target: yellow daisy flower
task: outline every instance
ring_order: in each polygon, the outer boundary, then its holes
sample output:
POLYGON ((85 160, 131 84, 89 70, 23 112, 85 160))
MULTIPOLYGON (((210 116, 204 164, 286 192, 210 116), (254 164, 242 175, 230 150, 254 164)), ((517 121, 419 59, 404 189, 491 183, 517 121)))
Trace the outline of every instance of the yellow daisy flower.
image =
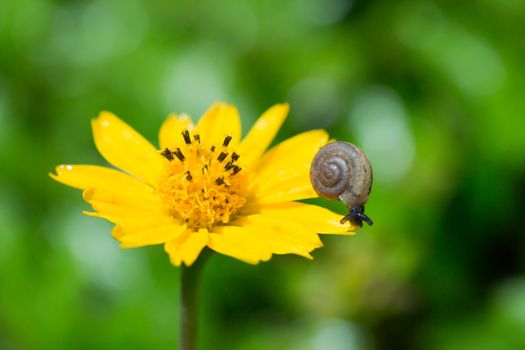
POLYGON ((192 265, 205 246, 215 251, 252 264, 269 260, 273 254, 295 254, 309 258, 312 250, 322 246, 318 233, 351 234, 352 226, 339 224, 340 215, 320 207, 294 201, 318 196, 310 185, 309 172, 310 164, 317 150, 328 142, 328 134, 323 130, 308 131, 285 140, 265 153, 290 110, 287 104, 274 105, 260 117, 245 138, 241 140, 241 123, 236 107, 221 102, 213 105, 201 118, 196 127, 188 115, 170 115, 162 125, 159 133, 160 151, 132 128, 110 112, 102 112, 92 123, 95 144, 99 152, 111 165, 122 170, 90 165, 60 165, 50 177, 64 184, 83 190, 83 197, 95 211, 84 214, 105 219, 115 224, 113 235, 123 248, 162 244, 174 265, 192 265))

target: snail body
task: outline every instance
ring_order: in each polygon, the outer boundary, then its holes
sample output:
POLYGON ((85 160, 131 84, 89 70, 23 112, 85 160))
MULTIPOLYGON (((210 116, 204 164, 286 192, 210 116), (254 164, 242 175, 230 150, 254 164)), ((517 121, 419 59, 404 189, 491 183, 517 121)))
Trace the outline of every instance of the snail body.
POLYGON ((367 202, 370 193, 373 180, 372 168, 368 159, 364 153, 354 145, 347 142, 338 141, 328 144, 319 149, 312 162, 310 170, 310 179, 313 187, 317 194, 321 197, 332 200, 340 199, 351 211, 341 221, 342 224, 348 221, 355 225, 361 227, 364 220, 369 226, 373 224, 372 220, 364 214, 364 206, 367 202))

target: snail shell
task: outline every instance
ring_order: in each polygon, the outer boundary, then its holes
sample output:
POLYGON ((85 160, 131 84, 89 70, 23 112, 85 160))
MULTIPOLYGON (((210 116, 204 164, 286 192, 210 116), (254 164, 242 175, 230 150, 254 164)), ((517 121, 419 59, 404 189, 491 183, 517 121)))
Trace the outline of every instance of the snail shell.
POLYGON ((364 214, 364 206, 368 199, 370 193, 373 180, 373 176, 371 166, 369 160, 363 152, 353 144, 341 141, 337 141, 326 145, 321 148, 315 156, 312 162, 310 170, 310 177, 313 188, 320 197, 333 200, 338 199, 351 209, 350 214, 343 218, 342 223, 348 220, 361 227, 363 220, 370 224, 373 222, 364 214))

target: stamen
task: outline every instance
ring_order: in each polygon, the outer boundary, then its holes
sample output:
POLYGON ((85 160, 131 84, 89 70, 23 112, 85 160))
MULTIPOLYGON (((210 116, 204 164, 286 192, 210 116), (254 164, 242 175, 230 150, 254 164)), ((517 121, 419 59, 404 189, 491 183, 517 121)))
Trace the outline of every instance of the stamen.
POLYGON ((227 157, 228 153, 229 152, 221 152, 218 157, 217 159, 220 163, 221 162, 227 157))
POLYGON ((173 154, 168 148, 164 148, 166 149, 160 154, 170 161, 174 159, 173 154))
POLYGON ((228 145, 230 142, 232 138, 232 137, 233 136, 230 135, 226 136, 223 142, 223 146, 226 146, 224 147, 228 146, 228 145))
POLYGON ((182 133, 182 135, 186 144, 188 145, 191 144, 191 140, 190 135, 188 130, 184 130, 182 133))
POLYGON ((230 161, 225 165, 224 170, 226 171, 230 170, 234 166, 232 162, 230 161))
POLYGON ((185 158, 183 154, 180 149, 181 148, 176 148, 178 149, 174 152, 173 153, 180 161, 184 161, 185 159, 185 158))
POLYGON ((219 141, 214 144, 206 144, 204 137, 200 137, 199 133, 189 130, 180 130, 180 134, 179 145, 169 148, 159 149, 158 154, 171 161, 164 162, 164 169, 161 173, 156 190, 168 214, 193 230, 204 228, 210 229, 216 225, 227 224, 235 218, 239 211, 246 203, 248 192, 248 174, 238 166, 236 162, 239 158, 238 153, 233 153, 232 136, 223 135, 223 142, 219 141))

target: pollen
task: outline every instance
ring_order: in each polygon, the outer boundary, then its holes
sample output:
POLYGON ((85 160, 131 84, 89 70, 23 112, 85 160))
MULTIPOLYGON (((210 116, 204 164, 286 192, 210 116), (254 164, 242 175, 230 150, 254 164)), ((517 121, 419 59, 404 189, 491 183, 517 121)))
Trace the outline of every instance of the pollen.
POLYGON ((203 145, 198 134, 185 130, 181 136, 184 142, 179 144, 178 148, 161 150, 161 155, 166 159, 164 168, 160 176, 156 192, 159 196, 168 214, 184 223, 190 228, 194 229, 203 228, 210 228, 215 225, 227 224, 246 203, 247 187, 247 177, 239 163, 239 155, 229 146, 232 136, 226 136, 222 142, 214 145, 203 145))

